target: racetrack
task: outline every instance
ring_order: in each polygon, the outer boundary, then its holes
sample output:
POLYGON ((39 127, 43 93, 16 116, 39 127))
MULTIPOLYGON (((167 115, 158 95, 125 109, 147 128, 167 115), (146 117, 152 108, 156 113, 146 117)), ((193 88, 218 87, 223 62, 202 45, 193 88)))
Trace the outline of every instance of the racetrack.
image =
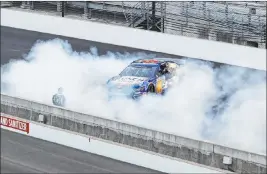
POLYGON ((7 130, 1 129, 1 173, 159 173, 159 172, 141 167, 100 156, 68 147, 49 142, 24 135, 12 132, 7 130))
MULTIPOLYGON (((1 66, 13 59, 21 59, 23 54, 33 53, 34 61, 28 60, 12 62, 6 72, 1 74, 2 79, 1 82, 5 80, 9 86, 17 88, 8 94, 37 101, 44 103, 51 104, 51 97, 58 87, 63 83, 65 89, 69 87, 71 102, 70 109, 109 119, 113 119, 148 128, 196 139, 208 140, 233 147, 256 152, 264 152, 266 139, 266 116, 266 79, 254 72, 232 69, 226 69, 219 73, 208 66, 193 66, 185 69, 187 73, 187 78, 172 94, 162 99, 148 100, 143 104, 139 105, 135 103, 122 101, 121 103, 110 104, 105 102, 105 94, 100 87, 99 83, 105 83, 107 79, 116 74, 129 64, 121 60, 111 60, 112 56, 99 57, 109 51, 123 53, 126 51, 130 53, 135 53, 141 51, 135 49, 88 41, 17 29, 5 27, 1 27, 1 66), (209 109, 213 102, 222 108, 229 106, 227 112, 222 112, 221 116, 214 119, 207 118, 207 108, 209 109), (89 48, 94 45, 97 49, 98 53, 96 61, 91 54, 83 57, 72 53, 75 51, 69 51, 69 45, 77 52, 85 51, 90 52, 89 48), (41 40, 45 42, 40 44, 35 44, 37 40, 41 40), (61 40, 54 40, 56 37, 68 41, 68 43, 61 40), (128 107, 126 111, 122 108, 128 107), (232 95, 234 97, 226 98, 232 95), (247 82, 243 81, 248 78, 247 82), (86 61, 82 60, 85 57, 86 61), (225 106, 225 101, 228 101, 225 106), (79 82, 86 82, 86 84, 79 82)), ((172 57, 170 56, 156 53, 158 57, 172 57)), ((144 52, 148 54, 152 52, 142 50, 144 52)), ((262 76, 267 76, 264 71, 262 76)))

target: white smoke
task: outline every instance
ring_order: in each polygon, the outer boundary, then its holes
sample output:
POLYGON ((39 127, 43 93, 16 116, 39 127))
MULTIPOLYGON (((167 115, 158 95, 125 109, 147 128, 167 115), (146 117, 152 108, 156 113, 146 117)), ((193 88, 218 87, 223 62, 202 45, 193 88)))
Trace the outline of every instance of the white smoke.
POLYGON ((39 41, 34 45, 30 52, 23 60, 17 61, 13 61, 8 64, 1 67, 1 80, 2 92, 12 96, 16 96, 25 98, 48 104, 52 104, 52 95, 57 92, 58 87, 63 87, 67 100, 67 107, 74 110, 106 118, 119 120, 128 123, 178 135, 192 138, 209 140, 214 142, 236 148, 261 153, 266 153, 266 81, 265 72, 254 72, 249 70, 227 67, 216 70, 212 69, 210 65, 204 64, 189 63, 180 69, 180 74, 183 74, 181 82, 171 90, 163 97, 147 96, 138 102, 124 99, 108 102, 105 84, 108 79, 122 71, 129 63, 135 59, 153 56, 140 53, 134 54, 116 54, 109 51, 106 55, 98 56, 96 48, 91 48, 90 52, 79 53, 72 50, 71 45, 66 41, 55 39, 44 42, 39 41), (215 104, 226 108, 223 112, 216 117, 210 111, 215 104), (224 102, 217 101, 224 95, 232 96, 224 102))

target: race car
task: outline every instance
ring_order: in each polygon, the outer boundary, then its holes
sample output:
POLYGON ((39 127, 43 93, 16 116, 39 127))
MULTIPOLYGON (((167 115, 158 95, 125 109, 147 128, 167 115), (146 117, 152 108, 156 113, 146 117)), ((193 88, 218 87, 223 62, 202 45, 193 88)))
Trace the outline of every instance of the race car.
POLYGON ((107 81, 108 95, 110 99, 116 97, 124 97, 128 98, 137 99, 146 94, 158 94, 163 95, 172 85, 177 79, 177 70, 181 64, 177 63, 172 60, 161 58, 163 59, 157 58, 152 59, 142 59, 136 60, 132 62, 118 75, 113 77, 107 81))

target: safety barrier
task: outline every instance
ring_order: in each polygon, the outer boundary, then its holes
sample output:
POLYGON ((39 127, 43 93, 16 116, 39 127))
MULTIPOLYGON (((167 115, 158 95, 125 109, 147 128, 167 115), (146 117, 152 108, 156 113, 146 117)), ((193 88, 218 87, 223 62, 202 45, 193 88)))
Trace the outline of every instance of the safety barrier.
POLYGON ((115 121, 75 112, 61 108, 42 104, 37 102, 30 101, 1 94, 1 112, 37 122, 41 122, 45 124, 83 134, 103 139, 153 152, 167 156, 192 162, 216 168, 237 172, 247 172, 266 173, 266 155, 256 154, 218 145, 208 142, 200 141, 178 136, 151 130, 144 128, 115 121))

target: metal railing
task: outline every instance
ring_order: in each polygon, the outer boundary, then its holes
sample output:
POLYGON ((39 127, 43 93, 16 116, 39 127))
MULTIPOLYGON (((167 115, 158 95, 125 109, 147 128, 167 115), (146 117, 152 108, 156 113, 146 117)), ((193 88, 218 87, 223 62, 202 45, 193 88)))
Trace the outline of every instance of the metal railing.
POLYGON ((131 27, 157 31, 166 33, 219 41, 237 44, 252 46, 262 48, 266 48, 266 2, 215 2, 209 1, 205 2, 189 1, 191 2, 179 1, 175 2, 143 1, 130 2, 126 1, 107 2, 103 1, 84 1, 80 2, 62 1, 6 1, 1 3, 1 8, 17 8, 35 11, 68 17, 83 18, 87 20, 93 20, 101 22, 127 26, 131 27))

